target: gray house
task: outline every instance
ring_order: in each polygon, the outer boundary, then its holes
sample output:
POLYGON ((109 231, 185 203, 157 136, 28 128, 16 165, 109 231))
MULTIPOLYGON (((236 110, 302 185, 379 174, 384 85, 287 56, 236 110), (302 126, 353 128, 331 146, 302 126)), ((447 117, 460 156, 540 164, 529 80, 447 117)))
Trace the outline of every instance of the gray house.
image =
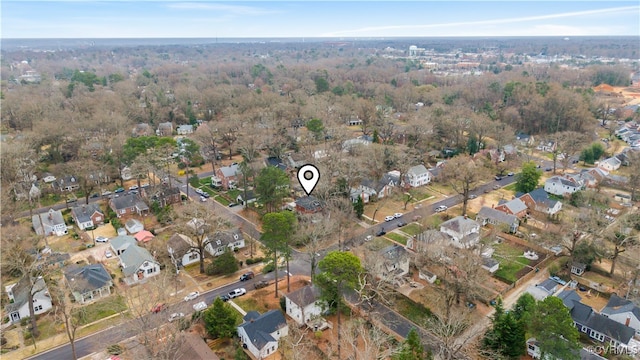
POLYGON ((36 234, 48 236, 53 235, 58 236, 62 236, 68 233, 67 227, 61 212, 60 210, 49 209, 49 211, 45 213, 33 215, 32 218, 32 224, 36 234))
POLYGON ((111 277, 102 264, 93 264, 82 267, 72 266, 67 267, 64 272, 65 279, 77 303, 85 304, 110 295, 110 289, 113 284, 111 277))
POLYGON ((510 233, 515 233, 519 226, 519 219, 514 215, 508 214, 504 212, 491 208, 483 206, 478 213, 476 217, 476 221, 483 225, 491 224, 498 227, 503 226, 507 228, 510 233))

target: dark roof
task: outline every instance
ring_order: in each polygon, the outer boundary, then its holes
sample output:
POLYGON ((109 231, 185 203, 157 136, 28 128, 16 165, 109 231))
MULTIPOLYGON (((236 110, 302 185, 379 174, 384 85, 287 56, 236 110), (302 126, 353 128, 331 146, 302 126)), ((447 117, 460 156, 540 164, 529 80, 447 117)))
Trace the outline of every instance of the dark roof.
POLYGON ((323 208, 321 201, 314 196, 309 195, 311 196, 304 196, 299 198, 295 200, 296 205, 301 207, 309 211, 319 211, 323 208))
POLYGON ((202 337, 196 333, 190 332, 184 333, 184 342, 180 348, 179 352, 176 354, 175 360, 219 360, 219 358, 209 347, 202 337))
POLYGON ((528 193, 536 203, 540 203, 550 208, 554 207, 557 202, 557 200, 550 199, 548 193, 542 188, 538 188, 528 193))
POLYGON ((287 169, 287 165, 283 162, 283 160, 278 157, 268 157, 265 161, 268 166, 273 166, 278 168, 284 171, 287 169))
POLYGON ((612 294, 607 304, 601 313, 606 314, 616 314, 628 312, 632 312, 640 321, 640 307, 639 307, 631 301, 618 296, 616 294, 612 294))
POLYGON ((536 286, 545 290, 550 293, 557 287, 558 283, 555 281, 551 279, 546 279, 546 280, 536 286))
POLYGON ((631 338, 633 338, 635 331, 634 329, 624 325, 595 312, 591 307, 578 302, 574 301, 574 306, 571 310, 571 316, 574 321, 575 322, 594 330, 624 344, 628 344, 631 338))
POLYGON ((489 269, 493 267, 497 264, 499 264, 496 260, 490 257, 482 257, 483 267, 485 267, 489 269))
POLYGON ((99 289, 111 283, 112 279, 110 275, 106 270, 102 264, 93 264, 82 267, 72 266, 67 267, 64 272, 67 282, 72 289, 82 294, 90 291, 99 289))
POLYGON ((250 340, 256 348, 261 349, 269 342, 276 341, 270 334, 287 325, 283 313, 279 310, 271 310, 261 315, 255 311, 248 312, 244 317, 245 322, 238 327, 243 328, 250 340))
POLYGON ((91 220, 90 216, 97 212, 103 214, 100 208, 99 204, 95 203, 89 203, 91 204, 74 207, 72 209, 73 216, 80 222, 86 222, 91 220))
POLYGON ((189 252, 191 245, 182 237, 186 235, 183 235, 176 233, 171 236, 167 242, 167 247, 172 249, 175 255, 180 257, 189 252))
POLYGON ((315 302, 319 298, 320 292, 318 288, 312 285, 308 285, 301 288, 290 293, 285 295, 292 302, 302 308, 315 302))
POLYGON ((111 199, 112 203, 116 209, 124 209, 134 207, 139 204, 143 204, 146 206, 138 194, 127 194, 111 199))
POLYGON ((381 253, 385 260, 388 260, 393 263, 400 261, 408 255, 404 247, 397 244, 395 244, 386 247, 380 250, 380 255, 381 253))
POLYGON ((577 262, 573 262, 571 266, 584 271, 586 269, 587 265, 583 263, 577 262))
POLYGON ((566 307, 570 310, 572 309, 574 305, 574 301, 576 302, 580 302, 581 298, 579 294, 577 294, 575 290, 565 290, 556 296, 561 299, 566 307))

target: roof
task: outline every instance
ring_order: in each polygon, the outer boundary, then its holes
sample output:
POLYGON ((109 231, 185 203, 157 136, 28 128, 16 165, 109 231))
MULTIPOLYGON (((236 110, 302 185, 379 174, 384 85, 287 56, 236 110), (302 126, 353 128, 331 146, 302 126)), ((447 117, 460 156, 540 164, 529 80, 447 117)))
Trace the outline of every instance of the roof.
POLYGON ((123 264, 123 273, 125 276, 129 276, 133 274, 141 267, 143 263, 147 261, 157 263, 157 262, 149 252, 144 248, 138 246, 134 244, 134 245, 127 247, 126 249, 120 256, 121 263, 123 264))
POLYGON ((609 315, 613 314, 617 314, 629 312, 633 313, 636 317, 636 318, 640 319, 640 307, 639 307, 631 301, 618 296, 616 294, 612 294, 606 306, 602 309, 601 313, 609 315))
POLYGON ((184 340, 185 340, 176 355, 176 360, 219 360, 219 358, 209 347, 203 338, 196 333, 188 332, 184 334, 184 340))
POLYGON ((579 187, 579 185, 575 183, 575 182, 565 178, 558 176, 553 176, 545 181, 545 183, 550 182, 560 182, 562 185, 567 186, 575 187, 579 187))
POLYGON ((128 235, 120 235, 110 239, 111 247, 116 250, 123 250, 130 246, 135 245, 137 240, 133 237, 128 235))
POLYGON ((423 165, 417 165, 408 169, 407 174, 409 175, 413 175, 417 176, 422 175, 428 173, 428 172, 427 168, 423 165))
POLYGON ((551 279, 547 279, 541 283, 535 286, 543 289, 549 293, 553 292, 556 287, 557 287, 558 283, 555 281, 551 279))
POLYGON ((89 203, 91 204, 74 207, 71 209, 73 216, 77 221, 82 223, 86 222, 91 221, 91 217, 94 213, 99 212, 97 213, 103 214, 101 210, 100 211, 100 206, 96 203, 89 203))
POLYGON ((482 257, 483 266, 482 264, 482 266, 489 269, 499 264, 495 259, 488 257, 482 257))
POLYGON ((275 157, 268 157, 265 161, 268 166, 272 166, 277 167, 282 170, 284 171, 287 169, 287 165, 285 164, 281 158, 275 157))
POLYGON ((479 224, 475 221, 471 219, 461 216, 457 216, 441 224, 441 228, 445 228, 461 233, 466 234, 472 232, 474 229, 479 228, 479 224))
POLYGON ((518 198, 516 198, 502 204, 514 214, 516 214, 526 210, 527 209, 526 205, 523 201, 518 198))
POLYGON ((112 283, 112 279, 110 275, 106 270, 102 264, 93 264, 82 267, 70 266, 65 269, 64 274, 68 284, 73 290, 82 294, 91 291, 99 289, 112 283))
POLYGON ((182 256, 187 253, 191 250, 191 245, 189 244, 189 240, 187 236, 182 234, 175 233, 171 236, 167 242, 167 247, 171 249, 173 253, 179 256, 182 256))
POLYGON ((123 209, 127 208, 134 207, 140 204, 146 205, 142 200, 138 194, 127 194, 118 197, 112 198, 111 202, 116 209, 123 209))
POLYGON ((571 268, 576 268, 578 269, 585 270, 587 266, 586 264, 578 262, 573 262, 571 266, 573 267, 571 268))
POLYGON ((543 204, 549 208, 553 208, 556 204, 558 201, 550 198, 547 192, 542 188, 538 188, 528 193, 531 197, 536 203, 537 204, 539 203, 543 204))
POLYGON ((239 328, 243 328, 252 343, 256 348, 261 349, 268 343, 276 340, 270 334, 287 325, 283 313, 279 310, 271 310, 261 315, 254 311, 249 312, 244 317, 245 322, 237 327, 239 328))
POLYGON ((556 296, 561 299, 566 307, 570 310, 574 307, 574 301, 576 302, 580 302, 581 298, 579 294, 574 290, 564 290, 559 294, 556 296))
POLYGON ((188 124, 186 125, 180 125, 177 127, 177 131, 193 131, 193 125, 188 124))
POLYGON ((238 171, 238 165, 236 164, 234 165, 224 167, 220 167, 219 169, 224 177, 232 177, 237 175, 238 171))
POLYGON ((587 305, 574 301, 574 306, 570 312, 571 316, 574 321, 620 342, 627 345, 633 337, 635 333, 634 329, 615 321, 595 312, 592 308, 587 305))
POLYGON ((154 236, 151 232, 146 230, 142 230, 134 235, 134 238, 138 241, 146 242, 149 241, 154 238, 154 236))
POLYGON ((320 290, 313 285, 308 285, 301 288, 290 293, 285 295, 290 301, 302 308, 314 303, 318 299, 320 295, 320 290))
MULTIPOLYGON (((21 307, 27 303, 30 289, 29 279, 25 275, 11 288, 14 298, 14 302, 6 305, 5 309, 8 313, 19 310, 21 307)), ((35 282, 33 289, 39 291, 46 289, 46 284, 43 278, 39 277, 35 282)))
POLYGON ((477 219, 491 219, 496 221, 500 223, 509 224, 509 225, 519 222, 518 218, 514 215, 503 212, 489 207, 483 206, 480 210, 477 215, 477 219))
POLYGON ((301 207, 309 211, 318 211, 322 209, 322 204, 320 200, 314 196, 309 195, 311 196, 304 196, 299 198, 295 200, 296 205, 301 207))
POLYGON ((231 244, 237 241, 243 240, 243 233, 238 229, 231 231, 218 231, 213 234, 212 237, 213 238, 212 243, 217 245, 224 246, 231 244), (218 245, 218 240, 220 242, 218 245))
POLYGON ((60 210, 49 209, 49 211, 45 213, 37 214, 32 216, 32 220, 33 226, 37 233, 41 234, 42 230, 42 224, 53 227, 53 226, 61 224, 65 224, 63 216, 60 210))
POLYGON ((404 259, 408 255, 404 247, 397 244, 393 244, 384 248, 379 251, 382 255, 384 259, 389 261, 395 263, 404 259))
POLYGON ((139 220, 135 219, 128 219, 125 224, 125 228, 131 233, 136 233, 143 230, 144 229, 144 225, 139 220))

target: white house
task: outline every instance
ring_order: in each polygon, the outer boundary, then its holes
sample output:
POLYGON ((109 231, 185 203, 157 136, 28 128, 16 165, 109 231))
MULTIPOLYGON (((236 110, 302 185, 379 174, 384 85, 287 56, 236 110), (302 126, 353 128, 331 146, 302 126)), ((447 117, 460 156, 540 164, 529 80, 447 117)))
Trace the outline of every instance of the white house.
POLYGON ((172 259, 172 263, 176 266, 185 266, 190 264, 200 262, 200 254, 191 244, 194 242, 185 235, 177 233, 170 237, 167 243, 167 249, 172 259))
POLYGON ((622 163, 621 160, 614 156, 601 161, 598 165, 598 167, 609 172, 614 171, 619 169, 622 163))
POLYGON ((457 216, 441 224, 440 232, 444 233, 450 237, 453 245, 459 248, 470 248, 479 242, 480 224, 477 222, 464 216, 457 216))
POLYGON ((559 176, 553 176, 545 181, 544 190, 549 193, 560 196, 563 196, 567 194, 571 194, 581 190, 581 186, 573 181, 559 176))
POLYGON ((288 335, 288 326, 284 316, 280 310, 271 310, 261 315, 255 311, 248 312, 243 318, 244 322, 237 327, 237 333, 245 348, 253 355, 255 359, 264 359, 276 352, 278 348, 278 340, 282 337, 288 335))
POLYGON ((193 125, 179 125, 176 130, 178 135, 185 135, 193 133, 193 125))
POLYGON ((152 255, 146 249, 133 244, 131 244, 119 255, 121 268, 123 273, 125 282, 129 285, 132 285, 143 282, 149 278, 160 274, 160 263, 154 259, 152 255))
POLYGON ((308 285, 290 293, 285 295, 286 301, 286 313, 301 326, 315 318, 321 316, 322 312, 322 308, 319 299, 320 292, 318 288, 312 285, 308 285))
POLYGON ((68 229, 65 223, 64 219, 60 210, 56 210, 50 209, 48 212, 40 214, 36 214, 32 216, 32 223, 36 234, 48 236, 53 235, 58 236, 62 236, 68 233, 68 229))
POLYGON ((32 288, 30 283, 30 279, 24 276, 19 282, 5 287, 5 290, 11 303, 5 306, 5 311, 11 323, 14 323, 30 316, 29 302, 28 299, 30 290, 33 294, 33 306, 34 314, 38 315, 46 312, 52 308, 52 301, 45 282, 42 277, 38 277, 35 281, 32 288))
POLYGON ((410 262, 409 256, 407 251, 403 246, 396 244, 383 248, 378 252, 380 259, 375 262, 375 268, 373 271, 376 276, 388 279, 391 277, 398 277, 406 275, 409 272, 410 262))
POLYGON ((640 307, 635 304, 631 301, 618 296, 616 294, 612 294, 606 306, 602 309, 601 314, 606 317, 617 322, 625 325, 634 329, 637 336, 640 336, 640 307))
POLYGON ((231 232, 225 232, 219 231, 212 235, 207 235, 207 239, 204 241, 209 243, 205 247, 206 251, 213 256, 217 256, 221 255, 226 251, 231 251, 245 247, 245 241, 242 232, 237 229, 231 232))
POLYGON ((71 209, 72 216, 77 226, 82 230, 103 224, 104 222, 104 215, 100 208, 100 205, 96 203, 91 203, 89 204, 75 207, 71 209))
POLYGON ((483 255, 482 260, 482 268, 488 271, 492 274, 496 272, 499 268, 499 262, 494 259, 490 257, 484 257, 483 255))
POLYGON ((407 171, 406 178, 406 184, 412 187, 417 187, 421 186, 426 185, 431 181, 431 174, 424 165, 417 165, 412 167, 407 171))

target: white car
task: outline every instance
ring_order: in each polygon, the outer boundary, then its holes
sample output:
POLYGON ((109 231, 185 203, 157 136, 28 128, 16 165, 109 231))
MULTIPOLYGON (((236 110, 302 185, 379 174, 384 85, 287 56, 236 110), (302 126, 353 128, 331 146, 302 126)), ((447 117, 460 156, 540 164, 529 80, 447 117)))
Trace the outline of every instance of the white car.
POLYGON ((393 216, 386 216, 384 220, 386 221, 384 222, 388 222, 393 220, 396 218, 393 216))
POLYGON ((206 202, 207 200, 208 199, 203 196, 200 196, 200 201, 202 202, 206 202))
POLYGON ((443 205, 436 207, 434 211, 437 213, 442 212, 447 210, 449 208, 446 206, 443 205))
POLYGON ((200 302, 193 305, 193 309, 196 311, 202 311, 206 309, 207 309, 207 304, 203 301, 200 302))
POLYGON ((137 190, 139 188, 138 185, 133 185, 129 187, 129 190, 137 190))
POLYGON ((105 243, 109 241, 109 238, 108 238, 104 236, 99 236, 95 238, 95 241, 101 243, 105 243))
POLYGON ((399 218, 403 216, 403 213, 396 213, 392 216, 394 216, 394 218, 399 218))
POLYGON ((110 250, 106 250, 105 253, 105 257, 107 258, 111 258, 113 255, 111 251, 110 250))
POLYGON ((244 288, 238 288, 233 290, 232 290, 228 295, 230 299, 232 299, 243 295, 246 294, 246 289, 244 288))
POLYGON ((195 299, 200 295, 198 291, 195 291, 188 294, 188 295, 184 297, 184 301, 189 301, 195 299))
POLYGON ((177 319, 182 318, 184 317, 184 313, 180 313, 175 313, 171 314, 168 320, 171 322, 177 319))

